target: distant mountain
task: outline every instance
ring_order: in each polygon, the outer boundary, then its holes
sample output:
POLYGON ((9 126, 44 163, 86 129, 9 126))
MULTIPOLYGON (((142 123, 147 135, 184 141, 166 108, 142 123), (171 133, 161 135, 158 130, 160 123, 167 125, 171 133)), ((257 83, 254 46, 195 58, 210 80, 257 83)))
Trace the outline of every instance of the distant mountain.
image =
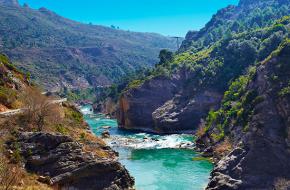
POLYGON ((52 89, 57 89, 65 86, 71 88, 84 88, 91 86, 108 85, 119 80, 128 73, 144 68, 153 66, 157 61, 159 51, 164 48, 171 49, 175 49, 175 43, 172 39, 153 33, 141 33, 118 30, 106 27, 79 23, 62 17, 51 11, 44 8, 37 10, 33 10, 27 6, 21 7, 16 0, 0 0, 0 51, 8 55, 18 67, 32 74, 34 80, 37 80, 47 88, 52 89))
POLYGON ((19 6, 18 0, 0 0, 0 4, 2 5, 9 6, 19 6))

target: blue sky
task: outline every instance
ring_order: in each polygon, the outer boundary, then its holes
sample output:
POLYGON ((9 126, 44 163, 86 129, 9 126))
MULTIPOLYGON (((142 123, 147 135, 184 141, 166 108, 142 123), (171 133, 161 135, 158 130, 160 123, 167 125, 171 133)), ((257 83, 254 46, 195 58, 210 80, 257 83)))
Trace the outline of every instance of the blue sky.
POLYGON ((33 8, 45 7, 65 17, 82 22, 86 23, 90 22, 94 24, 109 26, 113 25, 125 30, 145 32, 156 32, 164 35, 177 36, 185 36, 188 30, 197 30, 203 27, 210 19, 213 14, 218 10, 230 4, 237 4, 239 0, 18 0, 22 5, 25 1, 33 8))

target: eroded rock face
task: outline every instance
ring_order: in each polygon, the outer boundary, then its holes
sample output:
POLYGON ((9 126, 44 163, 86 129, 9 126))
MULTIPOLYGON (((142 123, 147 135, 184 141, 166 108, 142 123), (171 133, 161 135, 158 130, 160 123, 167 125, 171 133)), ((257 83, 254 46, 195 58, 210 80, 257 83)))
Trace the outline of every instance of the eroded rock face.
POLYGON ((157 77, 145 82, 144 84, 139 87, 130 90, 123 94, 120 100, 120 106, 118 118, 119 123, 122 128, 146 131, 157 133, 177 133, 190 132, 196 129, 202 118, 206 117, 207 114, 210 109, 216 109, 219 104, 222 97, 221 93, 217 90, 213 89, 200 91, 196 91, 195 86, 191 83, 191 79, 195 77, 194 74, 185 68, 182 68, 174 74, 171 78, 167 77, 157 77))
MULTIPOLYGON (((69 137, 60 135, 54 135, 46 133, 21 133, 17 142, 19 145, 21 155, 25 158, 25 166, 27 170, 49 178, 49 184, 59 189, 65 189, 70 188, 83 190, 100 189, 112 189, 117 190, 130 189, 134 184, 134 179, 130 176, 128 172, 114 157, 104 159, 96 158, 92 153, 83 151, 83 146, 69 137)), ((96 145, 95 149, 107 149, 107 151, 113 151, 106 147, 101 147, 96 145)))
POLYGON ((154 121, 154 125, 157 130, 158 131, 166 133, 173 133, 180 132, 178 133, 186 132, 190 132, 196 129, 199 124, 201 119, 206 117, 208 112, 212 109, 217 109, 220 101, 222 97, 221 97, 220 93, 213 91, 205 91, 200 93, 193 93, 193 97, 185 97, 178 95, 172 99, 168 101, 162 106, 156 109, 152 114, 153 119, 154 121))
POLYGON ((164 104, 169 99, 173 98, 174 94, 178 92, 179 86, 179 82, 180 76, 176 75, 172 79, 165 77, 157 77, 151 80, 147 81, 140 87, 132 89, 121 96, 119 104, 120 107, 118 115, 118 120, 120 127, 128 129, 132 129, 148 131, 155 131, 154 126, 153 117, 152 119, 152 114, 156 109, 164 104))
POLYGON ((198 38, 198 31, 190 31, 186 34, 185 39, 184 41, 183 41, 179 50, 180 52, 183 51, 187 50, 192 44, 192 42, 198 38))

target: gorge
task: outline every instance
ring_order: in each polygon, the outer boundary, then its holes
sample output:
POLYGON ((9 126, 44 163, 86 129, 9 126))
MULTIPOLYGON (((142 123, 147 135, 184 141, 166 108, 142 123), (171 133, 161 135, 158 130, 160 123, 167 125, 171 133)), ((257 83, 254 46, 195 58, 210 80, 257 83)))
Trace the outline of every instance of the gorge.
POLYGON ((204 27, 197 31, 189 31, 179 48, 175 49, 175 42, 172 38, 152 33, 131 32, 97 25, 80 23, 64 18, 45 8, 33 9, 26 4, 22 6, 15 0, 0 0, 0 184, 0 189, 17 189, 21 186, 26 189, 134 190, 176 190, 289 190, 290 184, 290 0, 240 0, 237 5, 230 5, 218 11, 204 27), (12 110, 10 115, 1 114, 12 110), (78 91, 83 97, 73 91, 78 91))

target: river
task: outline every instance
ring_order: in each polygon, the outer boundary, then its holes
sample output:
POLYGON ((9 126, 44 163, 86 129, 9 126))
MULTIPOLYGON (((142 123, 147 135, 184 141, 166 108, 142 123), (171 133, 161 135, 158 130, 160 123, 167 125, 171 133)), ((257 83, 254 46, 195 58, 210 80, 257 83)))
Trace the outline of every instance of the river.
POLYGON ((145 133, 134 133, 118 129, 116 120, 107 118, 101 114, 95 114, 90 111, 91 107, 89 106, 84 106, 81 110, 87 123, 88 123, 92 131, 99 137, 104 130, 110 131, 111 137, 105 140, 111 147, 119 153, 119 160, 128 170, 135 180, 137 190, 203 190, 208 182, 209 176, 213 166, 209 161, 200 158, 198 154, 193 149, 194 145, 193 143, 194 137, 190 135, 157 135, 145 133))

